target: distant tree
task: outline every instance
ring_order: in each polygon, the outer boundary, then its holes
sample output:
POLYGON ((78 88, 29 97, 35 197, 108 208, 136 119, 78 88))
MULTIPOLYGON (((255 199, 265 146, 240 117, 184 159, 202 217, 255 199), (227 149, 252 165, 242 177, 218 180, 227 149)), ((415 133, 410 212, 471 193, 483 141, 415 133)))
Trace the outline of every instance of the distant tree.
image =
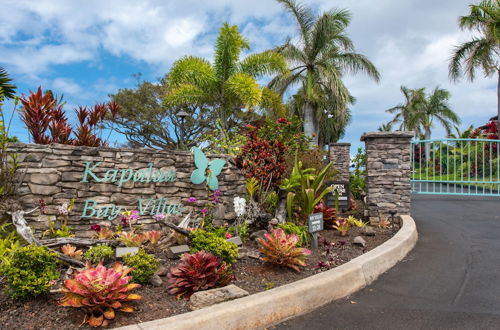
POLYGON ((355 51, 352 41, 347 35, 345 31, 351 20, 350 11, 333 9, 316 16, 311 9, 293 0, 277 0, 293 17, 299 29, 299 34, 296 42, 289 41, 275 50, 286 58, 291 68, 291 73, 277 75, 268 85, 282 95, 294 85, 299 85, 299 90, 296 97, 292 100, 295 107, 301 108, 305 135, 311 137, 314 144, 319 144, 332 142, 342 135, 349 120, 348 107, 354 100, 342 80, 345 74, 352 73, 365 72, 371 78, 378 82, 380 78, 379 73, 373 64, 363 55, 355 51))
POLYGON ((108 127, 120 133, 124 134, 130 146, 166 149, 180 149, 181 143, 185 147, 193 146, 198 143, 198 139, 204 134, 208 125, 216 119, 208 108, 195 103, 182 106, 163 107, 162 100, 167 91, 165 79, 157 83, 145 82, 139 82, 136 88, 126 89, 121 89, 115 94, 109 96, 120 105, 121 109, 115 118, 108 118, 108 127), (182 110, 190 114, 184 120, 177 115, 182 110))
POLYGON ((9 76, 7 72, 4 68, 0 67, 0 88, 2 89, 3 93, 2 93, 4 98, 7 99, 13 99, 15 96, 15 91, 17 87, 14 84, 10 83, 14 80, 9 77, 9 76))
POLYGON ((416 130, 417 127, 415 127, 410 124, 410 120, 413 115, 418 109, 425 100, 425 95, 424 88, 418 89, 417 90, 408 88, 404 86, 401 86, 400 89, 405 99, 404 103, 402 103, 385 111, 391 114, 396 114, 390 123, 392 127, 392 125, 400 123, 399 130, 406 131, 416 130))
MULTIPOLYGON (((459 25, 462 30, 477 31, 479 35, 472 38, 472 40, 455 47, 453 55, 450 60, 449 69, 450 78, 455 81, 465 74, 470 81, 475 80, 475 69, 481 68, 487 78, 497 74, 498 78, 497 95, 497 112, 500 119, 500 71, 498 60, 500 53, 500 1, 483 0, 478 4, 469 5, 470 10, 469 15, 459 17, 459 25)), ((500 129, 500 120, 497 123, 499 131, 500 129)))
POLYGON ((455 132, 456 133, 449 133, 447 136, 447 138, 458 139, 465 139, 470 138, 471 135, 474 130, 474 126, 472 125, 471 125, 465 130, 463 131, 462 132, 458 126, 454 126, 455 132))
POLYGON ((378 131, 383 132, 393 131, 392 130, 392 123, 391 122, 382 124, 378 127, 378 131))
POLYGON ((280 96, 269 89, 260 87, 257 80, 265 76, 275 74, 286 74, 288 70, 285 59, 280 55, 272 51, 252 54, 240 60, 241 51, 249 49, 249 42, 240 33, 237 26, 231 26, 226 23, 221 28, 216 42, 214 60, 213 64, 202 58, 191 56, 184 57, 175 62, 166 78, 168 89, 164 96, 164 104, 166 108, 177 107, 187 107, 193 110, 202 107, 212 109, 226 130, 235 126, 240 122, 252 117, 253 111, 258 108, 278 113, 285 111, 280 96))

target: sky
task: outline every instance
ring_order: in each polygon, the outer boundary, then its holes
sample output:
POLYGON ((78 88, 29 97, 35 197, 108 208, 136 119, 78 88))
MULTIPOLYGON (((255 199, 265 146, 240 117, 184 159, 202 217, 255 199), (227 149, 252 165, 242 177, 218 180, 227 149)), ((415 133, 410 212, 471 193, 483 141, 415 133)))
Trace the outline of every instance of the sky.
MULTIPOLYGON (((293 21, 275 0, 157 0, 88 0, 84 1, 58 0, 0 0, 0 66, 5 68, 14 80, 20 94, 25 94, 41 85, 43 89, 51 89, 57 94, 63 94, 67 103, 65 109, 69 114, 78 105, 91 105, 109 100, 108 95, 122 88, 131 88, 137 84, 137 73, 142 73, 141 80, 155 81, 165 75, 174 61, 185 55, 196 55, 212 60, 214 43, 220 26, 225 22, 238 25, 241 32, 250 42, 250 52, 259 52, 280 44, 298 33, 293 21)), ((333 8, 349 9, 352 14, 352 21, 347 31, 357 50, 373 62, 381 74, 381 81, 377 84, 362 74, 346 76, 345 83, 358 101, 351 107, 353 118, 342 141, 352 143, 353 149, 362 145, 359 139, 364 132, 375 131, 379 125, 392 119, 384 110, 404 102, 399 87, 435 89, 436 85, 451 91, 450 107, 462 117, 462 130, 470 125, 479 126, 496 114, 496 77, 486 78, 479 74, 473 83, 463 79, 457 83, 450 82, 448 75, 448 63, 454 46, 470 39, 472 34, 458 29, 457 18, 468 13, 469 0, 350 0, 306 0, 301 2, 319 12, 333 8)), ((15 114, 10 132, 24 142, 29 142, 28 132, 15 114)), ((433 131, 433 138, 442 138, 446 133, 437 124, 433 131)), ((110 142, 124 142, 123 137, 113 134, 110 142)), ((6 104, 3 111, 9 116, 12 108, 11 104, 6 104)))

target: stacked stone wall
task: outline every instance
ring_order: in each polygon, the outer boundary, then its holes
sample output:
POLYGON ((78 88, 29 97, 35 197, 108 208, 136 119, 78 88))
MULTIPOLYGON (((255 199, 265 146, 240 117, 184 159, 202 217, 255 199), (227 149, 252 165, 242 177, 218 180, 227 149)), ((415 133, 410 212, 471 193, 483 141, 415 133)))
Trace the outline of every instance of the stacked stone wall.
POLYGON ((330 159, 333 163, 333 167, 337 172, 337 180, 340 181, 349 182, 350 170, 350 149, 351 143, 331 143, 330 146, 330 159))

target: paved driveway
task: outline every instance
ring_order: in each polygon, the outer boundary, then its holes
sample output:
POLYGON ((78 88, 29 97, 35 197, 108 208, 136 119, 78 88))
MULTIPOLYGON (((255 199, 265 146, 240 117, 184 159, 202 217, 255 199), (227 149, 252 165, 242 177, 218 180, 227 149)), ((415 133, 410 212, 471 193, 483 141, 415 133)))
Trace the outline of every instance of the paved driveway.
POLYGON ((382 276, 370 286, 347 298, 333 303, 313 312, 285 322, 279 325, 279 329, 500 329, 500 198, 417 195, 413 199, 412 214, 417 224, 420 239, 413 251, 401 262, 382 276))

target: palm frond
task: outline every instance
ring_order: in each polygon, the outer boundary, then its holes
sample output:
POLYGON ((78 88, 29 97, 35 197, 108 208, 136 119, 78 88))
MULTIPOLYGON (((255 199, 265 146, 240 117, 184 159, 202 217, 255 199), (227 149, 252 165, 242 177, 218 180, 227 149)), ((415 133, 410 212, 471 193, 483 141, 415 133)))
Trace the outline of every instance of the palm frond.
POLYGON ((216 80, 215 73, 210 63, 202 58, 190 56, 186 56, 174 62, 170 71, 167 76, 167 83, 173 87, 186 84, 190 84, 198 87, 204 89, 208 88, 215 83, 216 80))
POLYGON ((216 75, 219 81, 223 82, 227 80, 230 76, 236 72, 237 64, 242 50, 249 49, 249 43, 239 32, 237 25, 230 26, 228 23, 224 23, 220 30, 216 43, 214 66, 216 75))
POLYGON ((297 2, 293 0, 276 0, 282 4, 284 8, 292 14, 296 20, 299 28, 301 38, 304 42, 306 48, 309 48, 310 40, 309 42, 310 37, 309 36, 311 29, 315 22, 316 18, 312 11, 312 10, 297 2))
POLYGON ((238 72, 243 72, 257 79, 261 78, 262 76, 274 74, 283 75, 288 75, 288 66, 285 58, 283 55, 273 51, 266 51, 261 53, 252 54, 247 57, 238 64, 238 72))
POLYGON ((17 87, 14 84, 10 83, 14 80, 9 77, 9 76, 7 72, 4 68, 0 67, 0 88, 5 99, 11 99, 15 97, 15 92, 17 87))
POLYGON ((261 90, 258 84, 253 77, 245 73, 236 73, 229 77, 229 79, 225 82, 224 87, 224 91, 229 95, 233 95, 239 101, 241 105, 245 105, 248 109, 252 109, 259 104, 261 97, 261 90))

